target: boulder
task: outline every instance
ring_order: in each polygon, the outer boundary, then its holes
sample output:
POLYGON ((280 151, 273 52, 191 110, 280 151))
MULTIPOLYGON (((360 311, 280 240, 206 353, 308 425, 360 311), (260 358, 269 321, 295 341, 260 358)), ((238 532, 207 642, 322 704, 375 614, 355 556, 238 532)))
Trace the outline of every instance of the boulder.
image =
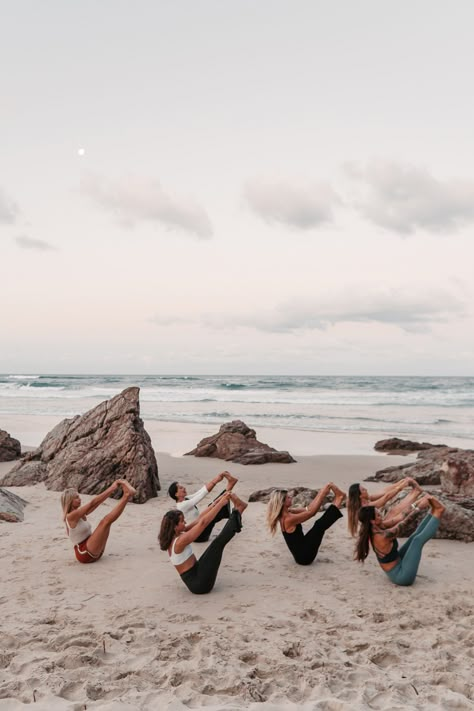
POLYGON ((187 452, 185 456, 212 457, 243 464, 260 464, 270 462, 291 463, 296 461, 287 451, 278 451, 266 444, 259 442, 256 438, 256 432, 240 420, 235 420, 221 426, 218 433, 201 440, 193 451, 187 452))
POLYGON ((391 454, 399 454, 410 453, 445 446, 443 445, 435 445, 428 443, 421 443, 413 441, 400 439, 399 437, 387 438, 389 439, 379 440, 374 446, 375 451, 384 452, 391 454))
POLYGON ((0 429, 0 462, 10 461, 21 458, 21 447, 20 442, 16 439, 11 437, 8 432, 0 429))
POLYGON ((9 522, 16 522, 23 521, 24 517, 23 510, 28 502, 15 494, 6 490, 7 489, 0 488, 0 521, 9 522))
POLYGON ((61 421, 45 438, 37 449, 29 453, 0 480, 0 485, 20 486, 43 481, 48 489, 60 491, 72 486, 82 493, 97 494, 101 492, 117 479, 126 478, 138 491, 133 500, 139 504, 155 496, 160 488, 157 463, 150 438, 139 415, 139 387, 130 387, 112 399, 103 402, 83 415, 61 421))
POLYGON ((444 461, 454 452, 464 451, 442 446, 420 451, 418 452, 417 459, 413 462, 398 466, 393 466, 385 468, 376 472, 376 474, 365 479, 367 481, 371 481, 396 482, 407 476, 414 478, 421 485, 426 485, 433 486, 440 485, 441 481, 442 467, 444 461))
MULTIPOLYGON (((467 542, 474 542, 474 498, 466 501, 458 500, 460 501, 453 500, 445 494, 437 491, 434 494, 438 500, 442 502, 446 509, 440 521, 440 525, 435 538, 459 540, 467 542)), ((419 511, 416 517, 410 517, 410 521, 401 525, 400 537, 407 537, 412 534, 430 509, 419 511)), ((393 503, 404 497, 401 494, 393 503)))
MULTIPOLYGON (((318 493, 319 489, 312 489, 305 487, 289 487, 288 491, 293 500, 292 504, 294 508, 303 508, 309 505, 318 493)), ((257 502, 268 503, 271 493, 277 488, 288 488, 286 487, 271 487, 262 490, 258 490, 250 494, 249 498, 249 502, 257 502)), ((334 497, 331 491, 323 503, 323 508, 330 504, 334 497)))
POLYGON ((441 487, 443 491, 448 494, 459 495, 470 497, 474 497, 474 450, 457 450, 449 454, 444 460, 440 468, 441 476, 441 487))

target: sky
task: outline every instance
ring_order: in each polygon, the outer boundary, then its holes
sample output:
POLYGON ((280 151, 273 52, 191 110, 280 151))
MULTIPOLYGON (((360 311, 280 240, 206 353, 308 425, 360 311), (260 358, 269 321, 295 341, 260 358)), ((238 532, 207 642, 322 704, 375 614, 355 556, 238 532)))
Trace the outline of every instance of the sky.
POLYGON ((373 0, 100 0, 0 0, 0 226, 1 260, 0 373, 94 373, 474 375, 474 112, 472 69, 474 65, 474 6, 471 0, 403 0, 396 2, 373 0))

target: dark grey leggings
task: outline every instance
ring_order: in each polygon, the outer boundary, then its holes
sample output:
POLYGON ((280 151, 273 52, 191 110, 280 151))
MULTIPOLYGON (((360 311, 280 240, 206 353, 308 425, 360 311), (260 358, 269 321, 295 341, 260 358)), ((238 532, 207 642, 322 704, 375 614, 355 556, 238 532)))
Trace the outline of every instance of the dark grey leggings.
POLYGON ((206 550, 191 569, 181 574, 181 578, 191 592, 195 594, 205 594, 210 592, 214 586, 225 546, 241 529, 241 517, 239 512, 234 509, 229 518, 225 526, 215 539, 210 543, 206 550))

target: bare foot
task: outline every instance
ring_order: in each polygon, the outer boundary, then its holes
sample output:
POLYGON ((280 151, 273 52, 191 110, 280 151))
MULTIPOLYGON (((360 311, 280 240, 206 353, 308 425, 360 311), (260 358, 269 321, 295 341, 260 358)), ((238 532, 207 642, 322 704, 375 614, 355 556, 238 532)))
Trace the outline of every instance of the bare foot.
POLYGON ((230 498, 236 510, 238 510, 241 515, 246 508, 247 508, 248 504, 239 498, 236 494, 232 493, 230 496, 230 498))
POLYGON ((120 480, 120 483, 122 487, 124 494, 126 494, 130 496, 131 497, 135 495, 136 494, 136 490, 128 481, 124 480, 120 480))
POLYGON ((428 497, 430 508, 431 506, 431 512, 433 516, 437 518, 441 518, 441 517, 445 511, 445 506, 433 496, 428 497))
POLYGON ((232 476, 228 471, 224 471, 223 473, 222 471, 222 476, 227 480, 227 484, 226 489, 228 491, 232 490, 235 485, 237 484, 238 480, 237 478, 232 476))
POLYGON ((334 495, 334 499, 331 503, 338 508, 340 508, 345 501, 347 497, 345 493, 335 485, 331 482, 331 490, 333 491, 334 495))

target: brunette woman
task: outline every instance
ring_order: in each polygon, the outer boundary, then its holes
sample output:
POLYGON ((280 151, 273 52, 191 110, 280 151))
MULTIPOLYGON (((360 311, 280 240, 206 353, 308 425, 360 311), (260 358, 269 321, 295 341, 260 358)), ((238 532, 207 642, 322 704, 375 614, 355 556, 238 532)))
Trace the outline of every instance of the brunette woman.
POLYGON ((247 505, 233 493, 229 491, 224 493, 211 504, 205 511, 200 514, 198 519, 187 526, 182 512, 175 510, 168 511, 163 517, 159 535, 159 542, 161 550, 167 550, 171 561, 187 587, 194 594, 207 594, 213 589, 225 547, 236 533, 240 532, 242 525, 241 516, 247 505), (215 518, 223 507, 228 505, 229 500, 233 503, 234 508, 226 524, 217 536, 209 545, 198 560, 193 552, 191 545, 215 518))
POLYGON ((407 504, 413 504, 423 491, 417 482, 411 478, 405 478, 397 482, 376 493, 370 494, 366 488, 358 483, 353 484, 349 487, 347 504, 348 526, 349 532, 354 538, 357 533, 359 521, 358 514, 361 507, 371 505, 377 508, 382 508, 392 499, 406 487, 411 486, 413 490, 402 501, 392 507, 391 513, 396 514, 405 509, 407 504))
POLYGON ((412 585, 415 580, 421 559, 423 546, 435 535, 445 508, 437 499, 430 495, 425 495, 416 505, 412 504, 412 511, 405 514, 401 512, 395 516, 387 515, 384 520, 374 506, 363 506, 359 512, 360 529, 355 554, 355 559, 362 563, 367 557, 369 552, 369 542, 372 547, 382 569, 394 584, 402 586, 412 585), (401 523, 409 521, 418 511, 429 507, 431 511, 423 519, 415 531, 399 549, 397 537, 400 533, 401 523))

